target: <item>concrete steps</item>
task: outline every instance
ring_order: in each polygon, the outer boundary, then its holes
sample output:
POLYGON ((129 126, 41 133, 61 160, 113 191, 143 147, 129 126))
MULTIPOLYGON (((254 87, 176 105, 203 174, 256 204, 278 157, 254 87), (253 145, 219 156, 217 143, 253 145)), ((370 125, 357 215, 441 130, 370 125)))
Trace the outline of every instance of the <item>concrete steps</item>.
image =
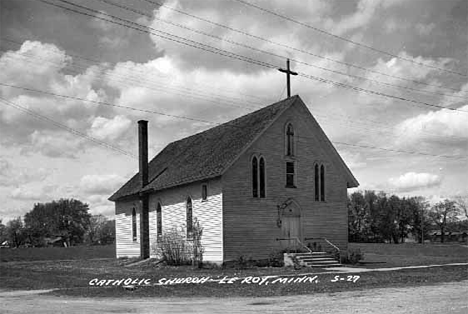
POLYGON ((314 252, 310 253, 299 253, 295 254, 295 256, 301 265, 309 267, 337 267, 342 266, 332 255, 326 252, 314 252))

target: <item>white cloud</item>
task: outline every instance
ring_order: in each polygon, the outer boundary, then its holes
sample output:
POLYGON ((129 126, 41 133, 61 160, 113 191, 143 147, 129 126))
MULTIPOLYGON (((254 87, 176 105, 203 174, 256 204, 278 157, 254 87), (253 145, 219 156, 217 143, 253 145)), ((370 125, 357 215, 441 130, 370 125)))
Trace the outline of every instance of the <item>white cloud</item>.
POLYGON ((124 178, 118 175, 114 174, 110 174, 108 175, 86 175, 81 178, 80 183, 80 187, 83 192, 90 194, 93 194, 92 199, 95 203, 97 195, 102 195, 104 194, 110 196, 110 193, 114 192, 125 182, 124 178))
MULTIPOLYGON (((400 136, 396 138, 398 143, 404 145, 421 144, 421 142, 432 142, 443 146, 452 145, 459 151, 463 152, 468 150, 468 125, 467 114, 463 112, 458 112, 446 109, 442 109, 437 111, 431 111, 405 120, 397 125, 395 129, 400 136)), ((461 110, 468 111, 468 105, 458 108, 461 110)))
POLYGON ((69 133, 61 133, 46 131, 34 131, 30 136, 30 145, 23 148, 22 153, 40 153, 46 156, 54 158, 60 157, 75 158, 79 152, 83 149, 83 140, 76 137, 69 133))
POLYGON ((4 186, 15 185, 33 182, 42 181, 48 177, 51 171, 42 167, 31 168, 21 167, 15 166, 7 160, 0 158, 0 186, 4 186))
POLYGON ((48 197, 48 195, 42 190, 40 191, 36 190, 23 186, 16 188, 10 194, 13 199, 20 200, 31 200, 37 202, 38 202, 48 197))
POLYGON ((130 128, 131 122, 129 119, 121 115, 116 115, 113 119, 109 119, 99 116, 94 119, 90 129, 89 134, 94 137, 103 140, 115 140, 119 138, 126 133, 126 131, 130 128))
POLYGON ((437 186, 441 184, 442 180, 440 176, 434 174, 426 173, 422 173, 408 172, 396 178, 390 178, 388 182, 393 187, 397 190, 402 191, 410 191, 437 186))

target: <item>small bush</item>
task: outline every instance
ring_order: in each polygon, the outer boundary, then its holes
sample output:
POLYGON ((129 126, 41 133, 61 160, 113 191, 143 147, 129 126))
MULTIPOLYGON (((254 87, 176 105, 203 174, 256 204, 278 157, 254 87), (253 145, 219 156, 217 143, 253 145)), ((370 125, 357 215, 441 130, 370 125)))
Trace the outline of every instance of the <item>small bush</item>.
POLYGON ((274 252, 270 253, 268 260, 268 266, 271 267, 284 267, 284 258, 283 251, 276 251, 278 252, 274 252))
POLYGON ((239 256, 234 263, 234 268, 239 269, 246 269, 250 267, 254 264, 254 260, 253 262, 252 258, 248 258, 244 255, 239 255, 239 256))
POLYGON ((348 256, 345 258, 343 258, 343 263, 350 264, 356 264, 360 261, 364 259, 364 255, 361 251, 360 249, 349 249, 348 252, 348 256))
POLYGON ((158 241, 156 241, 152 248, 158 257, 160 259, 170 266, 191 265, 202 267, 204 249, 201 242, 202 233, 203 229, 195 217, 192 228, 192 239, 186 239, 186 230, 184 226, 178 227, 180 228, 175 227, 164 233, 158 241))

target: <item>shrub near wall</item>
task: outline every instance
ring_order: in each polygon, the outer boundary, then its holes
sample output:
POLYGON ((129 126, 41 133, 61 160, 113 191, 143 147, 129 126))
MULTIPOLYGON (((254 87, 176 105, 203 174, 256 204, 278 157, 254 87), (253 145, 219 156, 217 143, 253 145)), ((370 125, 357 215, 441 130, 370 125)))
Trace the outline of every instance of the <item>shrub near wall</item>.
POLYGON ((202 266, 204 250, 201 241, 203 230, 196 218, 195 218, 193 223, 191 237, 187 238, 186 233, 186 228, 183 226, 179 228, 175 227, 166 232, 157 240, 153 246, 153 251, 158 258, 164 261, 168 265, 176 266, 193 264, 192 265, 202 266))

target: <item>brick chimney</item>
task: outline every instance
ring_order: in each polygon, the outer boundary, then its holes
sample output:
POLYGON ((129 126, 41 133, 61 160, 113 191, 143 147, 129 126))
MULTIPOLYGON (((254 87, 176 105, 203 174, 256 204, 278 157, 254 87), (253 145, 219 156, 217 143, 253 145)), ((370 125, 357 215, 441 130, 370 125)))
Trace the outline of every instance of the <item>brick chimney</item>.
MULTIPOLYGON (((140 120, 138 123, 138 128, 139 136, 138 134, 139 146, 139 165, 140 187, 142 190, 148 183, 148 121, 140 120)), ((147 193, 140 192, 140 197, 141 206, 140 229, 140 256, 144 259, 149 258, 150 253, 149 238, 149 198, 147 193)))
POLYGON ((141 188, 145 187, 148 183, 148 121, 142 120, 138 120, 139 144, 139 163, 140 185, 141 188))

